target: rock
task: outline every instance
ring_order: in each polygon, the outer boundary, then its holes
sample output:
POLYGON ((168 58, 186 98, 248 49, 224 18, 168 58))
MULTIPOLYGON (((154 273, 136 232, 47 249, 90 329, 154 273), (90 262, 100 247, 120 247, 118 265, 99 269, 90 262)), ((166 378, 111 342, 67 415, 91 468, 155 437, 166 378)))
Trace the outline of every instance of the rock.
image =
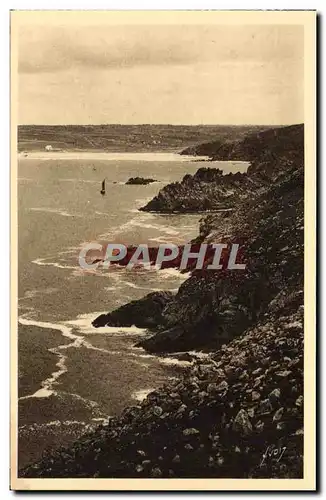
POLYGON ((247 411, 248 414, 250 418, 253 418, 255 413, 255 412, 254 408, 249 408, 247 411))
POLYGON ((175 455, 173 459, 172 458, 172 463, 180 463, 180 457, 179 455, 175 455))
POLYGON ((259 392, 255 391, 253 391, 252 394, 252 400, 254 401, 259 400, 261 396, 259 392))
POLYGON ((264 423, 262 421, 258 421, 255 426, 255 428, 257 431, 257 432, 261 433, 264 429, 264 423))
POLYGON ((194 449, 192 445, 188 443, 183 447, 187 450, 190 451, 192 451, 194 449))
POLYGON ((277 421, 281 420, 282 416, 283 416, 284 408, 282 407, 278 409, 275 413, 273 417, 273 421, 279 422, 277 421))
POLYGON ((162 408, 158 406, 154 406, 153 409, 153 411, 154 415, 159 417, 160 416, 163 414, 163 410, 162 408))
POLYGON ((235 432, 239 432, 241 435, 246 436, 250 435, 252 432, 252 425, 250 421, 249 417, 247 413, 244 409, 241 409, 237 414, 234 420, 233 425, 233 429, 235 432))
POLYGON ((163 474, 162 473, 161 469, 158 467, 156 467, 151 470, 150 475, 151 477, 156 478, 162 477, 163 474))
POLYGON ((284 378, 289 376, 292 372, 288 370, 284 370, 282 371, 276 372, 276 374, 275 375, 281 378, 284 378))
POLYGON ((146 185, 154 182, 158 182, 155 179, 139 177, 132 177, 128 179, 128 181, 124 184, 129 185, 146 185))
POLYGON ((223 381, 219 384, 218 385, 216 389, 218 393, 219 392, 229 389, 228 388, 228 382, 224 380, 225 381, 223 381))
POLYGON ((261 415, 268 414, 272 412, 273 408, 269 399, 262 400, 259 406, 259 412, 261 415))
POLYGON ((107 314, 103 314, 97 317, 91 324, 96 327, 111 326, 132 326, 134 325, 140 328, 147 328, 154 327, 165 322, 162 315, 164 309, 173 298, 173 294, 170 292, 154 292, 147 295, 142 299, 133 301, 107 314))
POLYGON ((297 399, 295 403, 297 405, 295 406, 302 407, 303 403, 303 397, 301 394, 297 399))
POLYGON ((188 428, 183 430, 183 435, 186 436, 194 435, 199 434, 199 433, 198 429, 192 428, 188 428))
POLYGON ((194 358, 192 355, 186 352, 176 356, 178 360, 183 361, 192 362, 194 358))

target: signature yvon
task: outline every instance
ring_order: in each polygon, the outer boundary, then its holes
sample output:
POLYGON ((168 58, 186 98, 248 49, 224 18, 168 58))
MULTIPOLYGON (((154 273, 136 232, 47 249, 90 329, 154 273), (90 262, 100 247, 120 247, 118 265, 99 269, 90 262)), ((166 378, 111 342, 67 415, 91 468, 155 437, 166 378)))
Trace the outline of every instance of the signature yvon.
POLYGON ((260 464, 260 468, 261 467, 269 461, 275 460, 278 462, 280 462, 286 450, 286 446, 280 447, 275 447, 275 445, 269 445, 263 455, 262 460, 260 464))

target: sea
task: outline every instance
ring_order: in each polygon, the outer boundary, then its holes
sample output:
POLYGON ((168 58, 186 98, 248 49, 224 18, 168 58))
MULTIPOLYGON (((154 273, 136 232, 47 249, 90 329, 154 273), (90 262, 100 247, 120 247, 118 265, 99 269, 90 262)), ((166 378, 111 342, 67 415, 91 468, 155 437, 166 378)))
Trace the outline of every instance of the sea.
POLYGON ((108 268, 84 269, 79 266, 79 254, 84 245, 91 242, 104 243, 118 242, 133 245, 144 243, 153 246, 163 243, 183 244, 197 236, 201 214, 158 214, 138 211, 166 184, 181 180, 185 174, 193 174, 201 167, 222 168, 225 173, 247 170, 247 164, 243 162, 218 162, 210 163, 172 153, 100 153, 83 151, 57 154, 51 153, 19 155, 18 166, 18 380, 19 468, 38 460, 44 453, 67 445, 84 433, 122 411, 125 406, 137 404, 152 390, 177 377, 190 364, 186 361, 180 361, 173 356, 161 357, 150 355, 134 344, 149 333, 139 328, 94 328, 91 323, 99 314, 106 313, 154 291, 167 290, 176 291, 188 276, 175 269, 160 270, 112 266, 108 268), (128 178, 137 176, 154 178, 157 182, 147 185, 125 185, 128 178), (106 179, 106 195, 100 196, 102 179, 106 179))

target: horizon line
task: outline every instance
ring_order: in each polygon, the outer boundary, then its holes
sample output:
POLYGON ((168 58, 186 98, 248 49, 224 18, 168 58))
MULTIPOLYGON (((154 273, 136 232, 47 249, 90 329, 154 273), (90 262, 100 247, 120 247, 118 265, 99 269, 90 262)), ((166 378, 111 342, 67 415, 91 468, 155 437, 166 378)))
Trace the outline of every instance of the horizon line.
POLYGON ((79 126, 84 127, 89 126, 93 127, 112 126, 167 126, 177 127, 179 126, 186 127, 197 127, 201 126, 206 127, 250 127, 281 127, 298 125, 302 125, 305 123, 303 122, 280 124, 273 125, 271 124, 252 124, 248 123, 240 124, 218 124, 209 123, 199 124, 201 123, 193 124, 186 124, 178 123, 180 124, 166 123, 129 123, 131 124, 123 123, 107 123, 97 124, 91 123, 69 124, 62 124, 58 123, 54 124, 17 124, 18 127, 26 126, 43 127, 53 127, 57 126, 66 127, 72 127, 79 126))

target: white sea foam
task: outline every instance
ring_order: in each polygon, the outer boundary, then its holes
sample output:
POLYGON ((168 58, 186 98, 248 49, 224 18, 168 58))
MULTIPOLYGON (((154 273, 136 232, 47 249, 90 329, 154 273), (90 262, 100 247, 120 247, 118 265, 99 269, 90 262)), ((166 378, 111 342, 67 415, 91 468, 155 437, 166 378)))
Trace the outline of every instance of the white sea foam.
POLYGON ((186 367, 190 366, 192 362, 178 359, 170 357, 158 357, 158 361, 163 364, 169 365, 186 367))
POLYGON ((107 217, 110 215, 107 213, 101 212, 99 211, 95 211, 95 214, 98 215, 102 215, 107 217))
POLYGON ((54 293, 59 291, 59 289, 58 288, 48 287, 50 288, 41 289, 26 291, 24 295, 24 297, 22 297, 19 299, 20 301, 26 299, 31 299, 41 294, 41 295, 54 293))
POLYGON ((126 226, 129 227, 138 227, 146 229, 152 229, 157 230, 163 232, 168 235, 174 236, 175 235, 179 235, 181 231, 177 231, 168 226, 164 226, 157 224, 149 224, 144 221, 140 219, 135 218, 128 222, 126 226))
POLYGON ((77 266, 72 266, 61 264, 57 262, 45 262, 45 259, 41 258, 39 258, 32 261, 32 263, 33 263, 40 266, 46 266, 55 267, 61 269, 66 269, 79 270, 82 269, 77 266))
POLYGON ((166 268, 162 269, 159 269, 159 278, 167 279, 172 277, 177 278, 178 278, 178 280, 182 282, 189 278, 192 274, 189 272, 185 273, 181 273, 179 269, 177 268, 166 268))
MULTIPOLYGON (((91 325, 92 321, 102 314, 106 314, 108 312, 95 312, 84 314, 78 315, 76 319, 65 322, 69 327, 73 327, 78 328, 82 335, 89 334, 101 333, 117 335, 123 335, 127 334, 136 335, 141 335, 146 333, 146 329, 135 327, 137 326, 125 327, 113 327, 109 326, 101 327, 96 328, 91 325)), ((99 348, 91 347, 94 349, 100 350, 99 348)), ((111 354, 112 354, 112 351, 105 351, 111 354)))
POLYGON ((31 211, 50 213, 66 217, 76 217, 78 218, 83 217, 79 214, 71 214, 66 211, 63 209, 58 209, 43 207, 32 207, 28 209, 31 211))
POLYGON ((150 292, 154 292, 157 291, 157 292, 161 291, 161 288, 145 287, 139 286, 138 284, 128 281, 121 281, 121 280, 118 282, 122 285, 132 288, 132 289, 143 290, 150 292))
POLYGON ((206 359, 211 357, 211 355, 210 353, 206 353, 201 351, 189 351, 189 354, 194 356, 200 359, 206 359))
MULTIPOLYGON (((52 373, 47 379, 41 382, 41 388, 31 395, 21 397, 19 400, 23 400, 31 398, 41 398, 48 397, 56 393, 54 388, 62 374, 67 372, 66 362, 67 358, 61 351, 64 351, 70 348, 79 348, 83 347, 89 349, 99 351, 108 354, 113 354, 112 352, 104 349, 95 347, 81 336, 72 333, 73 326, 76 326, 73 321, 68 321, 63 324, 58 324, 33 320, 22 317, 21 316, 18 320, 20 324, 28 326, 39 326, 37 327, 59 330, 63 336, 72 340, 72 342, 68 344, 58 345, 58 347, 47 349, 59 358, 56 364, 57 370, 52 373)), ((94 333, 94 329, 92 329, 92 333, 94 333)), ((77 394, 73 396, 79 397, 77 394)))
POLYGON ((76 183, 80 182, 84 183, 99 184, 99 181, 97 180, 90 180, 79 178, 59 178, 58 181, 65 182, 72 182, 76 183))

